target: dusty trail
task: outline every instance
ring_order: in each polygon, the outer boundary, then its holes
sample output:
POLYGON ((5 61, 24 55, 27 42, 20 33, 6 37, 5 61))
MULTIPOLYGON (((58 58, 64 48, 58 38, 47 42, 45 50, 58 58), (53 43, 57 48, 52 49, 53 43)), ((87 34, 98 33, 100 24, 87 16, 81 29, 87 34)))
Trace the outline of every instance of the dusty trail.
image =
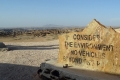
POLYGON ((44 62, 47 59, 57 58, 59 49, 59 44, 58 40, 53 40, 55 41, 39 42, 4 42, 5 45, 11 49, 10 51, 2 52, 0 52, 0 80, 32 80, 36 79, 34 78, 36 74, 36 72, 38 69, 40 65, 40 63, 44 62))

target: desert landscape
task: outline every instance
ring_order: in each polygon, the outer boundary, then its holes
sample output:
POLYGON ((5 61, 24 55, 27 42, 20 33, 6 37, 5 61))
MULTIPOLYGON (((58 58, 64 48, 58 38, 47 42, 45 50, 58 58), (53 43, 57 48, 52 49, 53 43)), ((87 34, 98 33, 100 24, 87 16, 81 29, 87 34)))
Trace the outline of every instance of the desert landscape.
POLYGON ((51 29, 39 30, 41 29, 33 30, 26 30, 20 29, 16 30, 12 29, 10 30, 2 29, 0 33, 0 42, 3 42, 9 50, 7 51, 0 51, 0 80, 40 80, 37 75, 37 71, 39 68, 41 63, 48 59, 51 59, 58 58, 59 48, 59 42, 58 37, 59 35, 68 33, 74 31, 82 31, 82 29, 80 28, 69 28, 65 29, 65 28, 63 29, 51 29))
POLYGON ((120 35, 120 9, 119 11, 120 4, 120 0, 98 0, 100 1, 94 0, 93 1, 89 0, 45 0, 0 0, 0 80, 46 80, 64 80, 104 80, 119 80, 120 76, 112 75, 113 74, 120 74, 120 53, 119 55, 120 50, 119 46, 120 42, 119 43, 120 35), (79 72, 83 73, 79 69, 86 70, 86 69, 90 70, 98 71, 108 72, 108 78, 103 74, 99 76, 95 73, 91 77, 92 73, 91 71, 89 75, 78 74, 79 72), (50 62, 53 63, 52 67, 47 65, 44 64, 49 64, 49 61, 53 61, 52 60, 57 62, 50 62), (76 69, 78 65, 78 72, 72 71, 71 67, 76 69), (57 77, 53 75, 54 71, 58 72, 57 77), (62 65, 57 68, 58 63, 62 65), (65 69, 71 69, 71 70, 67 70, 65 74, 65 69), (93 20, 89 25, 88 23, 93 19, 93 20), (58 68, 63 68, 59 71, 58 68), (99 21, 95 20, 98 19, 99 21), (112 77, 115 76, 116 78, 112 77))
MULTIPOLYGON (((50 59, 54 59, 58 58, 59 48, 59 43, 58 36, 62 34, 64 34, 75 31, 78 32, 82 31, 84 29, 82 28, 68 28, 66 29, 55 29, 35 30, 23 30, 21 29, 17 30, 11 29, 11 34, 9 31, 5 30, 2 29, 0 33, 0 42, 3 42, 9 50, 7 51, 0 51, 0 80, 40 80, 39 76, 37 75, 37 71, 39 68, 41 63, 45 61, 46 60, 50 59), (16 31, 17 32, 12 32, 12 31, 16 31)), ((116 29, 114 29, 118 32, 120 32, 120 29, 118 28, 116 29)))

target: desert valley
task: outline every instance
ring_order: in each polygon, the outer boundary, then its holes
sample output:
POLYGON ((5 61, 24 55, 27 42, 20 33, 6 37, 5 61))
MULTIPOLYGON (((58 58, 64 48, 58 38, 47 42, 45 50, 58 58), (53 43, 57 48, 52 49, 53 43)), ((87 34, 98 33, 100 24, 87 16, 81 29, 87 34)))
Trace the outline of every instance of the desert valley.
MULTIPOLYGON (((0 80, 40 80, 39 76, 37 75, 37 71, 39 68, 41 63, 45 61, 45 60, 52 59, 56 59, 58 58, 59 48, 59 41, 58 39, 59 35, 66 34, 72 32, 80 32, 85 28, 81 28, 81 27, 79 28, 68 28, 44 29, 1 29, 0 32, 0 42, 3 42, 9 50, 7 51, 0 51, 0 80)), ((114 29, 118 32, 120 32, 120 29, 118 28, 116 29, 114 29)))

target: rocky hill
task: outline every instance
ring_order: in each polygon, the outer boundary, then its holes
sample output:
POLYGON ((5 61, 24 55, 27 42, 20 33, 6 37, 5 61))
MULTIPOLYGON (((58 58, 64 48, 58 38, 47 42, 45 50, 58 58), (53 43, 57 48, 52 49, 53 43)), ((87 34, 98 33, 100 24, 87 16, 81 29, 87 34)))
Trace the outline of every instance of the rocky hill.
POLYGON ((0 32, 0 37, 16 37, 21 35, 32 36, 36 37, 45 36, 50 34, 54 35, 59 34, 68 33, 74 31, 78 32, 84 30, 81 28, 57 28, 43 29, 35 29, 27 28, 29 29, 18 28, 14 28, 12 29, 1 29, 0 32))

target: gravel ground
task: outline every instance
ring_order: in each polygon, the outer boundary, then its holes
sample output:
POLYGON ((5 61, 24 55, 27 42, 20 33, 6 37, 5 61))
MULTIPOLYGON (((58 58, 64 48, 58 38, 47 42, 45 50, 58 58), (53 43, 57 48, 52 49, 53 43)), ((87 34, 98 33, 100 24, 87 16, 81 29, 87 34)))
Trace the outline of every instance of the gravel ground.
POLYGON ((59 47, 59 41, 57 40, 53 40, 55 41, 39 42, 4 42, 4 44, 11 50, 9 51, 0 52, 0 80, 35 80, 36 78, 36 73, 39 68, 40 64, 46 60, 47 59, 57 58, 58 57, 59 47))

